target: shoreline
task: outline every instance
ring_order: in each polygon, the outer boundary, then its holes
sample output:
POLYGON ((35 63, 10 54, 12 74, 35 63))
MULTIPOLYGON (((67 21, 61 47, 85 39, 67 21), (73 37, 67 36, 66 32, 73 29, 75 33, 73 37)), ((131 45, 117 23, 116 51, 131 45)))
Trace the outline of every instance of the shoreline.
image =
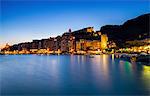
POLYGON ((107 53, 93 54, 88 54, 90 53, 83 54, 79 53, 81 54, 78 53, 74 54, 68 53, 54 54, 55 53, 51 54, 32 54, 34 53, 30 54, 32 53, 28 54, 1 54, 0 52, 0 55, 7 55, 5 56, 12 55, 29 55, 44 56, 48 56, 57 55, 55 56, 64 55, 69 55, 67 56, 75 55, 79 55, 86 56, 90 58, 94 58, 94 55, 114 55, 116 59, 117 58, 122 59, 122 60, 130 62, 139 62, 143 65, 145 65, 150 66, 150 54, 139 54, 141 53, 137 54, 123 53, 109 53, 105 52, 107 53))

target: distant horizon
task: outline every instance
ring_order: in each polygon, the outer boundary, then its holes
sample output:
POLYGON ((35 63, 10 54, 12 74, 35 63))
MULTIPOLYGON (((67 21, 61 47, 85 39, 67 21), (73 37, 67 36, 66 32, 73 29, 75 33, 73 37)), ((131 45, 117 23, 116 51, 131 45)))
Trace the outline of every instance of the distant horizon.
POLYGON ((51 37, 55 37, 59 35, 61 36, 64 32, 66 32, 70 29, 73 31, 88 27, 94 27, 95 31, 99 31, 101 27, 105 25, 121 25, 128 20, 132 19, 144 14, 148 14, 150 13, 149 6, 149 2, 147 1, 114 1, 116 2, 109 1, 109 3, 113 3, 112 4, 108 4, 108 0, 107 2, 102 1, 84 2, 69 2, 43 1, 19 1, 4 1, 2 0, 2 8, 1 6, 2 12, 1 21, 2 21, 0 29, 1 29, 2 34, 0 37, 0 49, 4 47, 7 42, 10 45, 17 44, 23 42, 30 42, 35 39, 45 39, 51 37), (92 7, 87 7, 90 6, 92 7))

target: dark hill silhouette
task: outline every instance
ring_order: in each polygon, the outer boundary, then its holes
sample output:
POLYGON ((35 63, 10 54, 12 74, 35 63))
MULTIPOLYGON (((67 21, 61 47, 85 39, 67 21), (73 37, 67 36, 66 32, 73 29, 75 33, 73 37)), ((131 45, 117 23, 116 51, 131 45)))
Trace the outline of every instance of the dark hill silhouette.
POLYGON ((124 24, 120 25, 108 25, 102 26, 100 30, 103 34, 107 34, 110 41, 111 40, 112 40, 116 42, 116 44, 120 47, 124 47, 125 41, 134 40, 141 40, 147 38, 149 38, 150 36, 149 31, 150 33, 150 26, 149 28, 150 24, 149 26, 150 20, 150 12, 149 14, 145 14, 133 19, 126 21, 124 24))

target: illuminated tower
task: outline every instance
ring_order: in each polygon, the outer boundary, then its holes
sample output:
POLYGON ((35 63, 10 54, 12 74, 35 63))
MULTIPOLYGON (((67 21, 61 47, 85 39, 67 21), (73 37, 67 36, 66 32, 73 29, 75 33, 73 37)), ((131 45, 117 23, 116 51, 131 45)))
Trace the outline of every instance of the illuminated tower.
POLYGON ((101 49, 103 49, 103 50, 107 48, 107 44, 108 38, 106 34, 102 34, 101 37, 101 49))
POLYGON ((70 32, 69 39, 69 50, 70 52, 74 52, 75 50, 75 38, 72 34, 71 32, 72 32, 70 28, 69 30, 69 34, 70 32))

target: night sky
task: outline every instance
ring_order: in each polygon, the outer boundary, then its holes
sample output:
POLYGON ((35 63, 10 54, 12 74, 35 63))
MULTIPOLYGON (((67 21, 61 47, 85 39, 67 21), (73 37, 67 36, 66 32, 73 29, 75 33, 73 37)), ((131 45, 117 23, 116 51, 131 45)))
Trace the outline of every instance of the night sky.
POLYGON ((80 29, 86 27, 92 26, 96 29, 94 30, 99 30, 101 26, 109 24, 115 25, 116 24, 121 24, 127 20, 134 18, 140 15, 145 14, 150 12, 150 4, 148 0, 102 0, 104 1, 96 0, 75 0, 77 1, 69 0, 31 0, 2 0, 0 1, 1 5, 1 11, 0 40, 0 47, 4 46, 5 44, 6 43, 13 44, 21 42, 30 41, 34 39, 39 39, 53 37, 58 35, 62 35, 65 32, 71 27, 72 31, 80 29))

